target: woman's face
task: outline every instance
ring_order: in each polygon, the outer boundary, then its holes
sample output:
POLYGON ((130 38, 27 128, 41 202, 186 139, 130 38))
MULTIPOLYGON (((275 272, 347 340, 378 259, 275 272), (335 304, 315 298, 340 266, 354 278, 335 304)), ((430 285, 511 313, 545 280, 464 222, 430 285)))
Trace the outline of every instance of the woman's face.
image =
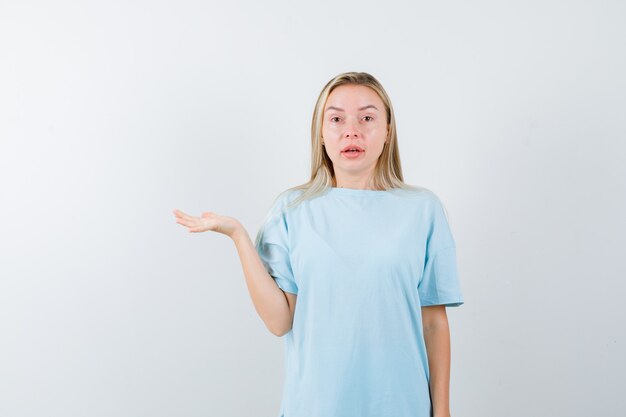
POLYGON ((328 97, 324 110, 322 129, 322 136, 326 152, 333 163, 333 167, 336 175, 346 174, 353 178, 362 175, 368 176, 372 173, 378 158, 382 152, 387 135, 388 129, 384 104, 376 92, 367 86, 347 84, 335 88, 328 97), (345 151, 355 146, 359 151, 355 152, 345 151))

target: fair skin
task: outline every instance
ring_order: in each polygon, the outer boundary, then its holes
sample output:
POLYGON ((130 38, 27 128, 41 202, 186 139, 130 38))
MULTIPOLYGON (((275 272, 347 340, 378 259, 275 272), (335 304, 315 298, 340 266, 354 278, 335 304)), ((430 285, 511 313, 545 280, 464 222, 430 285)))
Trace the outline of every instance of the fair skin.
MULTIPOLYGON (((389 128, 384 104, 376 92, 368 87, 357 85, 343 85, 334 89, 329 96, 324 109, 322 135, 325 151, 333 163, 335 175, 332 186, 356 189, 372 189, 371 180, 376 163, 385 145, 389 128), (340 151, 348 145, 357 145, 365 151, 356 158, 349 159, 340 151)), ((232 239, 238 252, 249 292, 256 310, 270 332, 278 336, 286 334, 292 327, 297 295, 283 291, 265 269, 246 229, 235 218, 211 212, 203 212, 200 218, 175 209, 176 222, 194 233, 212 231, 226 235, 232 239)), ((445 305, 422 307, 421 311, 430 372, 430 385, 434 417, 450 417, 449 405, 450 339, 445 305)))
POLYGON ((424 338, 427 352, 430 374, 430 386, 434 417, 450 417, 449 402, 450 366, 450 335, 445 305, 434 305, 421 308, 424 333, 424 338))
POLYGON ((345 188, 360 189, 372 189, 370 182, 378 159, 383 150, 388 132, 388 126, 384 103, 375 91, 366 86, 349 84, 336 87, 330 94, 325 105, 322 129, 322 137, 326 153, 332 162, 335 174, 333 181, 333 186, 345 188), (345 147, 355 145, 365 150, 357 158, 351 159, 341 152, 345 147))
POLYGON ((240 259, 247 287, 257 313, 261 318, 269 331, 277 336, 282 336, 288 332, 292 326, 296 302, 296 295, 284 291, 278 287, 275 281, 266 270, 246 229, 237 219, 208 211, 202 213, 201 217, 196 217, 175 209, 176 222, 188 228, 189 233, 197 233, 211 231, 223 234, 231 238, 234 243, 240 259))

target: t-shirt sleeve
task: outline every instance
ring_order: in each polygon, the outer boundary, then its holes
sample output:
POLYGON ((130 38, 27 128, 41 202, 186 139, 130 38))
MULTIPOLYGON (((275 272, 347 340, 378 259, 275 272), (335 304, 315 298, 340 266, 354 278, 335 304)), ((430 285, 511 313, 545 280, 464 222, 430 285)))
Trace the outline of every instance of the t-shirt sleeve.
POLYGON ((284 198, 279 198, 270 210, 263 224, 259 230, 255 242, 255 246, 260 258, 266 269, 276 282, 279 287, 283 290, 294 294, 298 294, 298 288, 293 273, 290 258, 290 252, 288 234, 288 228, 285 214, 283 210, 284 204, 284 198))
POLYGON ((459 280, 456 257, 456 246, 443 206, 438 198, 435 197, 428 236, 426 244, 426 252, 423 273, 418 285, 418 290, 421 306, 442 305, 452 307, 461 306, 464 302, 459 280))

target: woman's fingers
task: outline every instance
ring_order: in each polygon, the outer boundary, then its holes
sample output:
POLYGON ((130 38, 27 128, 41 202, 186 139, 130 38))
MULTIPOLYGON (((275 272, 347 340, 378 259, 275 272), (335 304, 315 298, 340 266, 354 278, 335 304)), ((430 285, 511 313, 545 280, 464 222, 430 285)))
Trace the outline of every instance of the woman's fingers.
POLYGON ((184 224, 186 224, 190 222, 198 222, 200 219, 197 217, 186 214, 176 209, 175 213, 177 218, 177 221, 182 221, 187 223, 184 224))
POLYGON ((185 219, 178 218, 176 221, 176 223, 180 224, 184 226, 189 226, 189 221, 185 219))
POLYGON ((194 217, 192 216, 187 214, 181 211, 176 209, 175 211, 174 209, 174 215, 175 213, 176 217, 181 218, 190 219, 194 217))
POLYGON ((188 228, 190 232, 204 232, 210 230, 221 233, 228 234, 233 227, 229 222, 230 218, 219 215, 213 212, 203 212, 201 217, 191 216, 177 209, 172 210, 176 217, 176 222, 188 228))
POLYGON ((206 230, 206 229, 202 227, 202 222, 199 218, 195 218, 192 220, 187 222, 187 226, 190 232, 198 232, 206 230))
POLYGON ((189 228, 195 228, 199 225, 200 221, 200 219, 196 217, 189 215, 186 214, 179 210, 174 210, 174 214, 176 215, 176 223, 177 223, 189 228))
POLYGON ((177 222, 178 223, 183 225, 187 227, 196 227, 199 223, 199 219, 195 218, 191 218, 187 219, 186 218, 184 219, 178 219, 177 222))

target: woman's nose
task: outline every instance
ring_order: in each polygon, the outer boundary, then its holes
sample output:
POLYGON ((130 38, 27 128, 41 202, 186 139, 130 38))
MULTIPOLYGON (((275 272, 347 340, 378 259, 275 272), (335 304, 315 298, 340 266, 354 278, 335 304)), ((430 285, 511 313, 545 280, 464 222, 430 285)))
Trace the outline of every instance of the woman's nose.
POLYGON ((344 133, 344 137, 357 136, 361 135, 360 134, 357 123, 355 123, 357 122, 347 123, 346 128, 344 133))

